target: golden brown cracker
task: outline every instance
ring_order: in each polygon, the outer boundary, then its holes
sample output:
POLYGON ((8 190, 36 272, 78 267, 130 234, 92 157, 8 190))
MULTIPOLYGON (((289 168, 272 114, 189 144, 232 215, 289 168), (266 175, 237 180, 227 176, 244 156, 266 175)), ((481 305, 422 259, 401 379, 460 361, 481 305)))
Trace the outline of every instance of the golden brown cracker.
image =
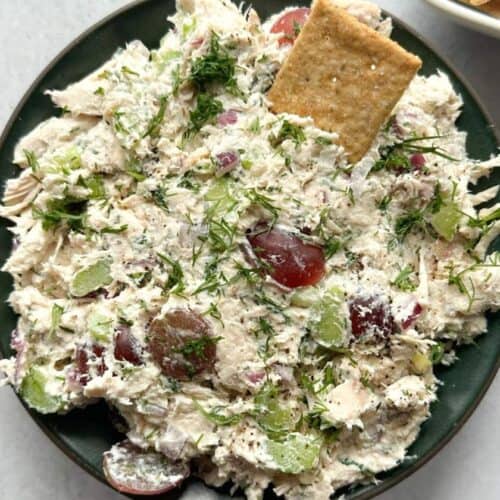
POLYGON ((359 161, 369 149, 376 135, 421 65, 420 59, 402 48, 398 44, 358 21, 344 10, 335 6, 328 0, 314 0, 310 15, 268 94, 272 110, 277 113, 285 112, 305 116, 311 116, 318 127, 339 134, 339 141, 344 147, 352 163, 359 161))

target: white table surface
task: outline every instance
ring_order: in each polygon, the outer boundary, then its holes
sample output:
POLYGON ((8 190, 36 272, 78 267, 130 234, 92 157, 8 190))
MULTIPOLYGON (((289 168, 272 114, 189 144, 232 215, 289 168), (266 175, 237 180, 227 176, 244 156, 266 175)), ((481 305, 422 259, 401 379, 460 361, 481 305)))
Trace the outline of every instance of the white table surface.
MULTIPOLYGON (((68 43, 90 25, 115 9, 126 4, 128 0, 0 0, 0 130, 4 126, 18 101, 34 79, 50 60, 68 43)), ((109 500, 123 498, 91 477, 68 459, 46 438, 25 412, 9 388, 4 388, 0 393, 0 500, 109 500)), ((500 425, 500 379, 497 378, 479 408, 458 435, 438 456, 411 477, 379 498, 383 500, 449 500, 478 498, 482 500, 495 500, 500 498, 500 425)), ((379 4, 406 21, 423 35, 462 72, 475 89, 491 114, 495 123, 500 127, 500 42, 458 26, 446 18, 430 9, 422 0, 379 0, 379 4)), ((182 498, 192 500, 201 496, 195 491, 182 498)))

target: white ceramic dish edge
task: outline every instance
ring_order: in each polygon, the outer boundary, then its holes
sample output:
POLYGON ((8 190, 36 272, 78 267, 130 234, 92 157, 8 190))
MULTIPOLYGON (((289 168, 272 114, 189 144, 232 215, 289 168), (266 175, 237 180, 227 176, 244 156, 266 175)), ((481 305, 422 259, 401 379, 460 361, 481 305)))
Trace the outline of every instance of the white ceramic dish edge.
POLYGON ((426 0, 429 4, 451 16, 458 22, 470 28, 495 37, 500 38, 500 20, 492 16, 480 11, 450 0, 426 0))

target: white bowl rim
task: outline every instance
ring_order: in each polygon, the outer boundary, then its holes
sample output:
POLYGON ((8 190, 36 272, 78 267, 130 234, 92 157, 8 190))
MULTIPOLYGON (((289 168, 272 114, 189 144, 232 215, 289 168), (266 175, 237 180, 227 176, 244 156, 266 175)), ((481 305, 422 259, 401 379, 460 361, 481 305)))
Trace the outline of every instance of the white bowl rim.
POLYGON ((454 17, 459 21, 471 27, 494 36, 500 38, 500 19, 472 7, 453 0, 425 0, 430 4, 454 17))

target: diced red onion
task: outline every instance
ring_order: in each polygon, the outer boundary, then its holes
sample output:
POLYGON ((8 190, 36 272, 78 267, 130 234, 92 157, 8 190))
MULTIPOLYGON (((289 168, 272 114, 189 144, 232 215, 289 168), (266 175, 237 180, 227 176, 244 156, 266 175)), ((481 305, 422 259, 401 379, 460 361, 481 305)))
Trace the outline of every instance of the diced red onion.
POLYGON ((410 158, 410 162, 412 166, 413 167, 417 170, 418 170, 422 169, 425 165, 426 164, 426 160, 423 154, 421 153, 414 153, 410 158))
POLYGON ((238 154, 232 151, 228 151, 226 152, 220 153, 216 155, 217 165, 217 170, 216 175, 221 176, 233 170, 239 164, 240 160, 238 154))
POLYGON ((393 121, 392 119, 391 128, 393 133, 399 138, 403 137, 404 133, 403 129, 400 126, 396 117, 394 117, 393 121))
POLYGON ((276 364, 275 367, 277 373, 280 377, 282 381, 285 385, 291 384, 294 381, 293 368, 289 366, 285 366, 280 364, 276 364))
POLYGON ((230 109, 218 115, 217 121, 219 125, 223 126, 235 124, 238 120, 238 115, 236 111, 232 109, 230 109))
POLYGON ((252 384, 257 384, 264 379, 265 375, 265 372, 250 372, 246 374, 248 379, 252 384))
POLYGON ((401 325, 403 329, 406 329, 410 327, 416 320, 419 317, 423 310, 422 306, 417 302, 416 302, 414 306, 413 310, 409 316, 405 319, 402 321, 401 325))
POLYGON ((191 42, 191 46, 196 48, 200 47, 203 43, 204 42, 204 38, 202 37, 196 39, 191 42))

